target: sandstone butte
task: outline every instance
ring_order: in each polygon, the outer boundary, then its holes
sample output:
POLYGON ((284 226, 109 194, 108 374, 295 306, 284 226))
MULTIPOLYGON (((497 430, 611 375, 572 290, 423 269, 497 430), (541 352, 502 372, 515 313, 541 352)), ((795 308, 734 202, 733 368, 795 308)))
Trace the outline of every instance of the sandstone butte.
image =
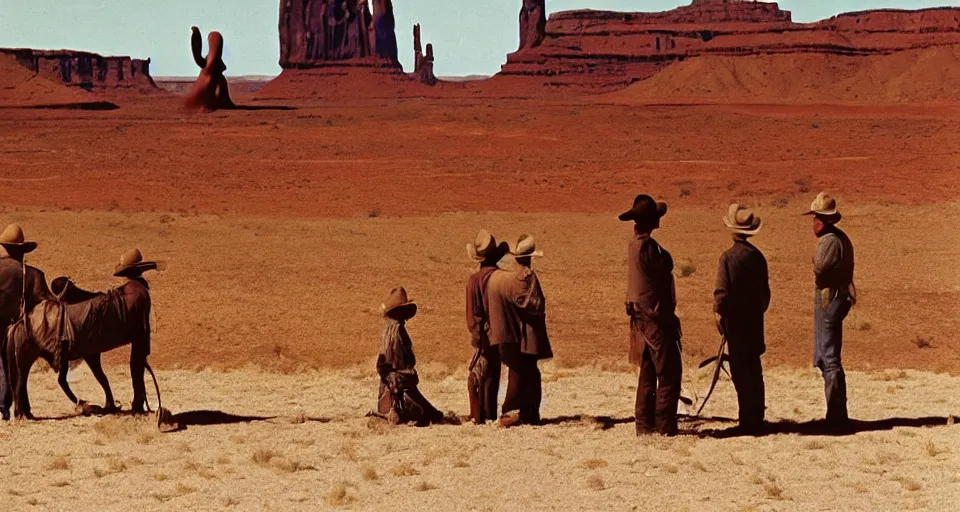
POLYGON ((154 90, 158 89, 150 74, 150 60, 133 59, 127 56, 104 56, 89 52, 69 50, 40 50, 19 48, 15 49, 0 48, 0 54, 13 59, 24 68, 47 80, 67 86, 86 90, 113 89, 154 90))
POLYGON ((726 0, 694 0, 691 5, 659 13, 630 13, 588 10, 563 11, 552 14, 543 26, 541 35, 529 35, 537 26, 527 13, 543 12, 544 0, 525 0, 520 18, 522 46, 510 55, 498 76, 530 79, 536 83, 579 92, 603 92, 623 88, 635 82, 650 78, 667 66, 693 58, 711 56, 723 57, 810 55, 861 57, 881 56, 960 44, 960 8, 936 8, 913 11, 881 10, 846 13, 816 23, 793 23, 790 11, 781 10, 776 3, 726 0))
POLYGON ((343 2, 328 0, 280 0, 279 29, 281 74, 258 92, 257 98, 307 98, 357 94, 358 89, 396 88, 397 84, 410 81, 399 64, 394 13, 391 0, 372 0, 372 10, 367 2, 343 2))

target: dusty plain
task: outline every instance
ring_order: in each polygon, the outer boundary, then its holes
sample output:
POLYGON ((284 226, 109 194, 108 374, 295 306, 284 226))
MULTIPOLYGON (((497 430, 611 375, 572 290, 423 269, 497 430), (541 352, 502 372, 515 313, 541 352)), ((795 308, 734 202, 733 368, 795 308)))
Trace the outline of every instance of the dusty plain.
MULTIPOLYGON (((41 247, 29 259, 52 277, 69 274, 82 287, 103 288, 116 283, 109 273, 121 251, 134 245, 166 265, 151 278, 155 309, 153 354, 167 405, 187 427, 183 432, 155 435, 148 418, 76 418, 50 373, 39 369, 31 378, 35 411, 47 421, 0 424, 0 498, 16 510, 224 509, 311 510, 325 507, 502 510, 522 505, 531 509, 883 510, 950 509, 960 496, 959 433, 951 418, 960 412, 960 342, 960 177, 960 107, 945 105, 855 106, 619 105, 613 96, 571 100, 422 99, 271 103, 247 101, 261 109, 188 116, 178 111, 176 97, 129 99, 113 112, 3 109, 0 119, 0 205, 3 222, 20 222, 41 247), (622 304, 625 246, 630 230, 614 218, 642 190, 671 203, 658 238, 676 257, 688 390, 702 394, 706 376, 695 365, 718 344, 710 310, 717 257, 730 241, 719 223, 724 206, 733 199, 755 206, 766 224, 756 242, 770 261, 773 301, 767 323, 768 409, 778 433, 760 438, 717 439, 737 412, 729 380, 704 412, 715 419, 686 420, 684 438, 636 440, 630 420, 636 376, 626 362, 626 323, 622 304), (470 356, 462 315, 464 281, 472 269, 463 247, 482 226, 511 241, 524 231, 535 234, 547 256, 536 262, 548 301, 548 322, 557 358, 545 366, 545 426, 508 431, 487 427, 386 428, 362 417, 373 404, 379 302, 390 288, 402 283, 422 307, 410 326, 428 396, 444 409, 466 413, 464 367, 470 356), (844 354, 857 433, 844 437, 822 436, 813 420, 822 414, 822 384, 811 366, 813 237, 809 220, 799 215, 821 188, 840 197, 844 226, 856 244, 860 301, 846 324, 844 354)), ((117 399, 131 399, 123 349, 109 358, 117 399)), ((80 369, 73 377, 82 397, 102 400, 90 376, 80 369)))

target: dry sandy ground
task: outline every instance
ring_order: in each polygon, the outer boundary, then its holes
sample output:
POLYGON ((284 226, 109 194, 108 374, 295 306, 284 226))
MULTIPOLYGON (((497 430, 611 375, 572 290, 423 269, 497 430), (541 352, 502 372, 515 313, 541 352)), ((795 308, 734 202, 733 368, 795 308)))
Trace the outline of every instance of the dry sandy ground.
MULTIPOLYGON (((100 289, 117 283, 110 274, 122 249, 138 245, 148 257, 166 260, 166 272, 150 273, 156 319, 152 361, 162 368, 227 369, 253 364, 277 371, 369 364, 379 347, 379 306, 389 289, 403 284, 422 308, 409 327, 420 360, 461 367, 471 356, 464 320, 464 282, 475 269, 464 248, 482 226, 512 241, 525 230, 535 235, 546 256, 535 263, 546 295, 548 326, 560 367, 601 364, 610 369, 625 369, 628 322, 623 310, 626 244, 632 229, 609 214, 452 214, 426 217, 301 220, 232 216, 19 211, 6 211, 0 219, 21 222, 41 246, 28 260, 46 271, 49 278, 69 274, 82 287, 100 289)), ((846 324, 844 354, 847 365, 853 369, 909 368, 960 373, 960 345, 953 334, 960 331, 960 206, 953 204, 910 206, 863 205, 851 199, 841 203, 846 216, 842 224, 856 243, 860 300, 846 324), (932 347, 918 348, 918 338, 932 347)), ((766 321, 770 363, 808 367, 811 363, 812 325, 812 258, 816 243, 809 218, 800 215, 809 202, 759 206, 766 227, 754 241, 768 257, 774 298, 766 321)), ((719 220, 724 209, 680 208, 667 214, 657 238, 673 253, 678 269, 694 272, 677 280, 679 309, 685 333, 684 349, 693 360, 714 353, 718 340, 712 313, 712 296, 718 257, 731 243, 719 220)), ((126 356, 125 349, 110 359, 116 363, 126 356)))
MULTIPOLYGON (((178 371, 160 372, 165 401, 188 425, 185 431, 159 435, 149 417, 74 418, 51 373, 34 373, 34 413, 54 419, 0 424, 0 494, 11 510, 312 510, 340 507, 357 510, 516 510, 662 510, 953 510, 960 495, 960 426, 947 426, 960 408, 956 393, 960 378, 912 370, 849 374, 851 416, 861 420, 855 434, 843 437, 818 435, 809 421, 822 414, 822 384, 816 372, 782 369, 768 371, 768 416, 783 433, 757 438, 720 438, 736 412, 732 384, 724 380, 705 412, 712 420, 683 422, 688 435, 673 439, 635 437, 631 420, 635 381, 632 373, 558 369, 546 364, 544 415, 551 425, 507 430, 486 426, 389 427, 361 416, 373 405, 376 382, 365 368, 281 376, 249 371, 220 373, 178 371)), ((463 375, 444 375, 442 370, 426 366, 422 390, 438 407, 463 413, 467 408, 463 375)), ((100 393, 87 371, 73 375, 79 395, 99 401, 100 393)), ((111 369, 120 399, 128 401, 131 393, 123 371, 111 369)), ((707 372, 691 372, 684 382, 689 389, 701 389, 707 372)))

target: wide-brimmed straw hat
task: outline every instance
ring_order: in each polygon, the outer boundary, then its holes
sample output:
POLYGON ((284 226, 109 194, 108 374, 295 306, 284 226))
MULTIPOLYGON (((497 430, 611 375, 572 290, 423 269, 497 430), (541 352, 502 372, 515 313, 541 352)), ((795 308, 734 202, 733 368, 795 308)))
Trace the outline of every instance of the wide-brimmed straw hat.
POLYGON ((539 257, 543 256, 543 252, 537 249, 536 242, 532 235, 526 234, 522 234, 519 238, 515 246, 510 250, 510 254, 516 259, 539 257))
POLYGON ((115 268, 114 276, 121 277, 129 277, 138 276, 144 272, 150 270, 156 270, 158 267, 157 263, 152 261, 144 261, 142 253, 139 249, 134 248, 127 251, 122 254, 119 262, 115 268))
POLYGON ((815 215, 829 221, 838 221, 841 216, 838 209, 836 199, 824 192, 820 192, 811 204, 810 209, 803 215, 815 215))
POLYGON ((651 196, 644 194, 636 196, 631 209, 618 216, 619 220, 624 221, 646 222, 657 220, 664 216, 667 212, 667 204, 663 202, 656 202, 651 196))
POLYGON ((392 290, 381 306, 384 317, 390 317, 399 320, 408 320, 417 314, 417 305, 413 302, 409 300, 406 290, 402 287, 397 287, 392 290))
POLYGON ((734 233, 749 236, 755 235, 760 231, 762 224, 761 218, 753 213, 752 209, 746 208, 736 203, 732 203, 728 208, 727 214, 722 219, 725 226, 734 233))
POLYGON ((507 243, 502 243, 498 244, 494 236, 486 230, 481 230, 477 233, 474 243, 466 245, 468 255, 471 259, 481 262, 491 259, 501 259, 509 250, 507 243))
POLYGON ((22 227, 18 224, 14 223, 8 225, 0 234, 0 244, 9 251, 12 250, 25 254, 31 252, 36 249, 37 243, 33 241, 26 241, 22 227))

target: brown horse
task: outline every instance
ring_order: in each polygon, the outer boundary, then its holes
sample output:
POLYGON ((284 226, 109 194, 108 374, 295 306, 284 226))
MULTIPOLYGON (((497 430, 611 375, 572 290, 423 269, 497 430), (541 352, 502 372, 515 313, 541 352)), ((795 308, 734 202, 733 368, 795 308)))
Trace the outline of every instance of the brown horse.
POLYGON ((121 286, 105 292, 88 292, 73 285, 66 277, 54 279, 52 288, 58 299, 41 302, 27 315, 8 329, 6 362, 9 373, 8 378, 14 394, 15 417, 32 419, 27 389, 27 382, 31 367, 38 358, 44 358, 59 375, 59 384, 69 399, 81 408, 87 403, 77 399, 67 383, 68 362, 84 360, 105 392, 106 412, 116 411, 116 407, 108 380, 102 369, 101 354, 126 345, 131 344, 130 368, 134 394, 132 408, 133 412, 146 412, 146 397, 144 373, 148 368, 147 357, 150 352, 150 315, 151 303, 148 284, 142 277, 131 278, 121 286))

